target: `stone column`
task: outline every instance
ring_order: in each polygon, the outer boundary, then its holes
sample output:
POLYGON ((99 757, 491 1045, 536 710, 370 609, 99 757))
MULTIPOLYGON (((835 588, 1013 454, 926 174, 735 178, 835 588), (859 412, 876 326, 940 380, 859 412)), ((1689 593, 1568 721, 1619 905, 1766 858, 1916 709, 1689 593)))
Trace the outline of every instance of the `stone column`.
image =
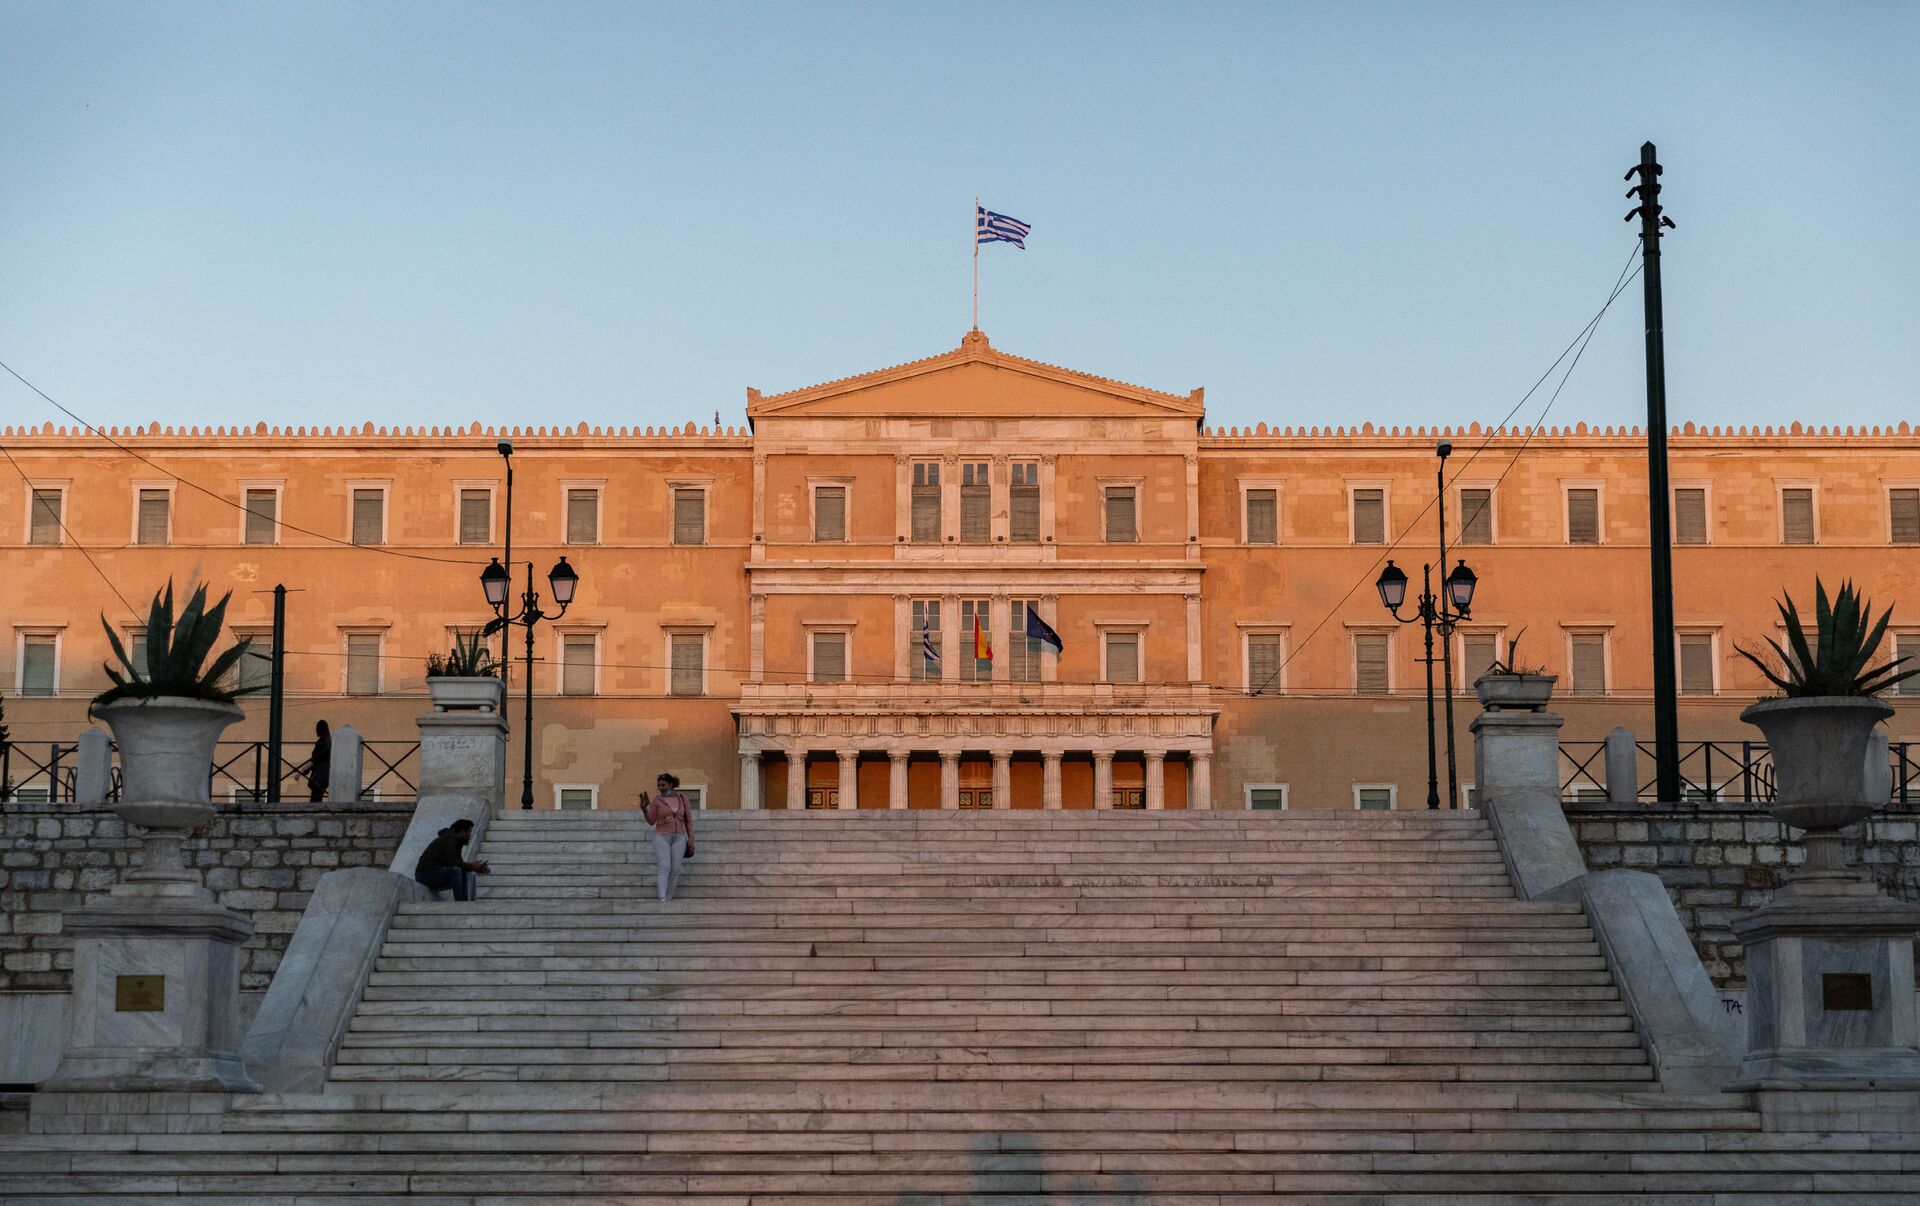
POLYGON ((1604 780, 1609 803, 1620 805, 1634 805, 1638 798, 1637 748, 1634 733, 1625 727, 1617 727, 1606 737, 1604 757, 1604 780))
MULTIPOLYGON (((361 737, 350 725, 343 725, 333 728, 329 776, 326 799, 330 803, 358 803, 363 783, 363 762, 364 754, 361 737)), ((504 760, 504 743, 501 748, 501 755, 504 760)), ((425 763, 425 751, 423 747, 422 759, 425 763)))
POLYGON ((112 765, 111 739, 106 730, 92 725, 80 735, 77 745, 78 764, 75 778, 74 803, 81 805, 101 805, 105 803, 110 789, 112 765))
POLYGON ((990 679, 996 682, 1010 681, 1011 618, 1011 598, 1003 593, 992 596, 990 606, 990 629, 989 638, 996 655, 990 666, 990 679))
POLYGON ((1055 750, 1042 751, 1043 765, 1043 808, 1050 810, 1060 810, 1063 806, 1061 772, 1063 751, 1055 750))
POLYGON ((942 751, 939 755, 941 766, 940 793, 940 808, 950 810, 958 808, 959 777, 959 764, 961 755, 957 752, 942 751))
POLYGON ((740 753, 741 780, 740 784, 739 805, 742 810, 760 810, 762 806, 761 756, 758 751, 740 753))
POLYGON ((1011 786, 1011 775, 1010 771, 1011 751, 994 749, 991 753, 992 765, 992 777, 993 807, 998 810, 1011 808, 1010 790, 1011 786))
POLYGON ((911 751, 898 749, 888 751, 890 765, 888 805, 890 809, 906 809, 909 805, 908 773, 911 751))
POLYGON ((855 749, 842 749, 837 752, 839 766, 838 771, 838 807, 842 810, 858 808, 858 767, 859 751, 855 749))
POLYGON ((1211 771, 1212 753, 1207 751, 1192 751, 1189 756, 1188 809, 1211 810, 1213 806, 1211 782, 1211 771))
POLYGON ((804 810, 806 805, 807 753, 806 749, 791 749, 787 751, 788 769, 786 796, 788 810, 804 810))
POLYGON ((1114 754, 1110 751, 1095 751, 1093 755, 1094 765, 1094 808, 1100 810, 1108 810, 1112 808, 1113 800, 1113 764, 1114 754))
POLYGON ((1587 873, 1584 858, 1568 824, 1561 803, 1558 736, 1563 718, 1544 709, 1540 711, 1489 709, 1473 720, 1476 797, 1496 833, 1510 876, 1521 900, 1539 899, 1552 890, 1587 873))
POLYGON ((1145 807, 1150 810, 1163 810, 1165 806, 1164 793, 1164 769, 1166 750, 1149 750, 1144 752, 1145 764, 1145 807))

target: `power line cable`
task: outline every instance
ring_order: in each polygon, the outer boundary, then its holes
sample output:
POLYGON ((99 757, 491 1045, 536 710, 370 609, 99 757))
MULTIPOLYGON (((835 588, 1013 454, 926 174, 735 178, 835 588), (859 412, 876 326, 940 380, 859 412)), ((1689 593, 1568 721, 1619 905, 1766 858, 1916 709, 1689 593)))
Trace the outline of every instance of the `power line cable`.
MULTIPOLYGON (((56 522, 68 542, 79 551, 95 572, 124 606, 133 618, 138 619, 140 615, 133 606, 104 571, 87 548, 73 534, 64 521, 65 508, 63 494, 63 504, 60 513, 55 516, 56 522)), ((0 450, 28 488, 29 506, 35 505, 33 484, 5 445, 0 445, 0 450)))

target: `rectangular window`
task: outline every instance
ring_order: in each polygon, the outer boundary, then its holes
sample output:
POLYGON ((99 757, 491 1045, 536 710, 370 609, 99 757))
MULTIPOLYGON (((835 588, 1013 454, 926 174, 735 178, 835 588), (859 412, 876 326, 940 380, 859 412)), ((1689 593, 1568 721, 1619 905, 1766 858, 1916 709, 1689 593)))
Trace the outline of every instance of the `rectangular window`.
POLYGON ((269 632, 235 632, 234 639, 250 638, 247 650, 238 660, 232 672, 232 682, 234 689, 255 688, 262 692, 270 688, 272 664, 272 638, 269 632))
POLYGON ((1356 809, 1366 811, 1385 811, 1394 809, 1396 790, 1393 786, 1355 786, 1356 809))
POLYGON ((1355 692, 1362 694, 1386 694, 1390 689, 1389 656, 1390 638, 1385 633, 1359 633, 1353 637, 1355 692))
POLYGON ((1492 489, 1487 488, 1461 488, 1458 495, 1459 514, 1458 545, 1489 545, 1493 543, 1492 489))
POLYGON ((163 545, 168 543, 169 537, 170 503, 171 493, 165 489, 140 489, 138 497, 138 514, 136 543, 143 545, 163 545))
POLYGON ((706 491, 700 488, 686 487, 676 487, 673 492, 674 514, 673 543, 677 545, 700 545, 706 542, 706 491))
POLYGON ((1247 689, 1250 694, 1279 694, 1281 689, 1282 637, 1276 633, 1253 633, 1246 636, 1246 651, 1247 689))
POLYGON ((1606 637, 1602 634, 1576 634, 1571 637, 1571 693, 1578 695, 1600 695, 1606 693, 1606 637))
POLYGON ((1036 543, 1040 540, 1039 523, 1040 500, 1039 463, 1023 462, 1010 465, 1009 507, 1010 517, 1010 540, 1017 543, 1036 543))
POLYGON ((812 657, 812 668, 811 681, 818 683, 838 683, 847 681, 847 634, 843 632, 814 632, 811 637, 812 657))
POLYGON ((274 545, 278 540, 277 525, 278 491, 272 489, 250 488, 245 491, 245 506, 244 543, 250 545, 274 545))
POLYGON ((1030 609, 1038 609, 1038 600, 1012 600, 1010 604, 1009 657, 1009 679, 1019 682, 1036 682, 1041 680, 1042 660, 1045 648, 1038 640, 1027 636, 1027 616, 1030 609))
POLYGON ((378 488, 355 488, 352 493, 352 543, 358 545, 376 545, 384 542, 384 511, 385 491, 378 488))
POLYGON ((992 665, 991 658, 976 658, 977 639, 991 649, 992 631, 990 599, 961 599, 960 604, 960 648, 958 656, 961 681, 990 681, 992 665), (976 639, 976 625, 979 633, 976 639))
POLYGON ((460 544, 483 545, 491 542, 492 493, 489 489, 474 489, 461 489, 459 496, 459 524, 458 539, 460 544))
POLYGON ((1674 536, 1676 544, 1691 545, 1705 545, 1708 541, 1706 490, 1700 487, 1683 487, 1674 489, 1674 536))
POLYGON ((1245 493, 1245 519, 1246 541, 1249 545, 1276 545, 1278 522, 1277 516, 1278 490, 1271 488, 1248 489, 1245 493))
POLYGON ((942 536, 940 464, 936 462, 916 462, 913 466, 911 497, 911 539, 917 543, 938 543, 942 536))
POLYGON ((599 538, 600 498, 600 489, 588 487, 570 487, 566 493, 566 539, 568 544, 596 544, 599 538))
POLYGON ((1599 510, 1599 492, 1596 488, 1579 487, 1566 490, 1567 530, 1567 540, 1569 544, 1580 544, 1591 545, 1600 543, 1599 510))
POLYGON ((1780 502, 1782 515, 1782 542, 1791 545, 1810 545, 1815 543, 1815 524, 1813 490, 1807 487, 1783 488, 1780 493, 1780 502))
POLYGON ((704 808, 704 788, 681 785, 677 790, 686 798, 689 808, 693 810, 700 810, 704 808))
POLYGON ((704 694, 704 637, 698 634, 674 634, 670 641, 671 673, 670 692, 677 696, 696 696, 704 694))
MULTIPOLYGON (((1898 672, 1920 670, 1920 631, 1896 634, 1894 640, 1894 652, 1896 659, 1902 659, 1898 672)), ((1905 679, 1894 686, 1894 693, 1904 697, 1920 697, 1920 677, 1905 679)))
POLYGON ((1138 540, 1136 505, 1136 488, 1131 486, 1110 486, 1105 489, 1105 539, 1110 542, 1132 542, 1138 540))
POLYGON ((1920 543, 1920 488, 1900 488, 1889 491, 1890 525, 1890 538, 1893 543, 1920 543))
POLYGON ((58 488, 33 488, 31 492, 29 543, 36 545, 57 545, 62 543, 62 532, 64 491, 58 488))
POLYGON ((138 668, 143 676, 147 673, 147 636, 145 627, 129 629, 124 636, 124 646, 133 665, 138 668))
POLYGON ((1711 633, 1679 634, 1679 691, 1686 694, 1713 694, 1715 687, 1715 667, 1713 653, 1714 642, 1711 633))
POLYGON ((820 486, 813 489, 814 525, 813 539, 817 542, 844 542, 846 538, 846 488, 842 486, 820 486))
POLYGON ((941 665, 942 643, 941 601, 937 599, 916 599, 911 601, 911 631, 907 634, 910 677, 913 681, 939 681, 942 677, 941 665))
POLYGON ((989 464, 968 462, 962 465, 960 536, 963 543, 983 544, 991 541, 991 494, 989 464))
POLYGON ((1384 544, 1386 539, 1384 490, 1380 488, 1362 488, 1351 491, 1351 511, 1352 541, 1356 544, 1384 544))
POLYGON ((382 635, 375 633, 354 633, 347 636, 346 692, 350 695, 377 695, 381 688, 382 635))
POLYGON ((58 691, 57 668, 58 636, 53 634, 25 634, 21 639, 20 694, 24 696, 52 696, 58 691))
POLYGON ((1140 664, 1140 635, 1134 632, 1114 632, 1105 634, 1106 675, 1103 681, 1119 684, 1135 684, 1141 681, 1140 664))
POLYGON ((558 809, 563 811, 584 810, 594 810, 596 803, 596 788, 589 786, 560 786, 556 788, 558 809))
POLYGON ((1287 789, 1285 785, 1248 785, 1246 789, 1247 807, 1253 810, 1283 810, 1286 806, 1287 789))
POLYGON ((570 633, 562 635, 562 673, 560 690, 563 695, 593 695, 595 691, 595 672, 598 638, 592 633, 570 633))
POLYGON ((1485 674, 1498 657, 1498 636, 1493 633, 1470 632, 1461 634, 1459 661, 1462 689, 1471 690, 1475 682, 1485 674))

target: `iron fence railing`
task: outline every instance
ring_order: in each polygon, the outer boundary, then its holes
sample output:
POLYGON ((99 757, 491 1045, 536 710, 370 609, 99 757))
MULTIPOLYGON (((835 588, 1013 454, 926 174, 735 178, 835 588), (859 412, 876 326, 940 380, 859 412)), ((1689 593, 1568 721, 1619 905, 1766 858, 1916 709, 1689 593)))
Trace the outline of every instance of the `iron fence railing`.
MULTIPOLYGON (((215 802, 238 805, 263 804, 269 799, 270 775, 278 773, 281 804, 302 804, 311 802, 310 759, 280 756, 278 768, 272 768, 266 741, 217 742, 210 772, 210 796, 215 802)), ((0 742, 0 803, 73 803, 77 798, 78 745, 71 742, 0 742)), ((420 742, 399 740, 363 740, 363 767, 359 798, 395 802, 416 799, 420 742)), ((117 758, 111 766, 106 798, 110 803, 120 797, 121 773, 117 758)))
MULTIPOLYGON (((1775 792, 1773 758, 1765 741, 1697 741, 1681 745, 1682 800, 1673 803, 1732 803, 1762 805, 1772 800, 1775 792)), ((1568 741, 1560 743, 1562 799, 1572 802, 1606 802, 1609 798, 1606 770, 1606 741, 1568 741)), ((1888 743, 1892 809, 1920 808, 1920 742, 1897 741, 1888 743)), ((1656 754, 1652 742, 1634 743, 1634 799, 1640 803, 1653 802, 1656 794, 1656 754)))

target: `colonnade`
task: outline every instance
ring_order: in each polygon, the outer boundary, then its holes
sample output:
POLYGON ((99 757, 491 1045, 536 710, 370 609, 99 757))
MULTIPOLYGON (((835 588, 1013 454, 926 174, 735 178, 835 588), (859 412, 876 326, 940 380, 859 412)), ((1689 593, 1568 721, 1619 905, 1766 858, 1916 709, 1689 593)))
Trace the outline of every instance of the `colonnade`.
MULTIPOLYGON (((788 762, 785 803, 789 810, 805 810, 808 786, 806 768, 810 753, 832 753, 838 761, 838 809, 859 808, 858 766, 863 753, 884 754, 889 762, 887 807, 900 810, 909 807, 908 768, 917 750, 890 747, 878 750, 851 748, 815 751, 804 749, 781 750, 788 762)), ((1211 751, 1147 749, 1138 751, 1144 763, 1144 806, 1152 811, 1166 808, 1165 767, 1169 753, 1184 754, 1188 761, 1186 808, 1211 809, 1211 751)), ((1093 760, 1093 808, 1112 809, 1115 801, 1114 764, 1117 750, 1072 751, 1041 748, 1043 809, 1063 809, 1062 766, 1069 754, 1085 753, 1093 760)), ((943 810, 960 808, 962 751, 935 750, 940 762, 939 805, 943 810)), ((741 808, 763 808, 763 750, 741 751, 741 808)), ((991 761, 991 799, 996 810, 1011 807, 1012 762, 1017 750, 999 749, 986 751, 991 761)))

